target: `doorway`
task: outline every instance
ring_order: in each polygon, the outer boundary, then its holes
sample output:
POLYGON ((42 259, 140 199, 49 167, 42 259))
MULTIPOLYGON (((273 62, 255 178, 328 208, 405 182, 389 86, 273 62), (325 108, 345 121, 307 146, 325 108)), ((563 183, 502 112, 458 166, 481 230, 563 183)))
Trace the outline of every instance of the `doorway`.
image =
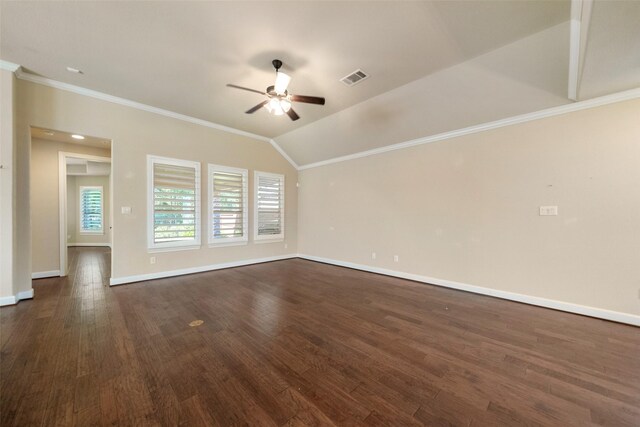
POLYGON ((98 138, 85 135, 48 129, 32 128, 31 139, 32 265, 32 277, 36 279, 57 276, 65 276, 69 274, 69 247, 112 247, 113 208, 111 141, 104 138, 98 138), (52 179, 56 174, 59 180, 52 179))

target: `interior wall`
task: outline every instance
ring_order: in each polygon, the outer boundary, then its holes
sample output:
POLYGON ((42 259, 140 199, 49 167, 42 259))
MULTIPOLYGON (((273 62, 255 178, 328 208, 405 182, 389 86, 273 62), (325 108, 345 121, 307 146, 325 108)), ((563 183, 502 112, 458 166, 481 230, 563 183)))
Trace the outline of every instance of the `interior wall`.
POLYGON ((640 248, 640 100, 633 100, 358 159, 300 171, 299 228, 299 253, 307 255, 464 283, 477 286, 636 315, 640 314, 640 275, 638 271, 640 248), (559 216, 539 216, 539 206, 558 205, 559 216))
MULTIPOLYGON (((33 126, 54 129, 112 139, 113 179, 112 186, 114 209, 112 240, 112 270, 114 278, 205 266, 215 264, 297 253, 297 171, 267 142, 187 122, 18 79, 18 145, 29 147, 28 127, 33 126), (208 248, 205 230, 203 226, 202 248, 194 250, 153 253, 157 264, 150 264, 146 235, 147 214, 146 158, 148 154, 201 162, 203 177, 209 163, 250 169, 249 192, 253 193, 253 170, 285 174, 285 241, 254 244, 251 231, 249 244, 242 246, 208 248), (121 207, 131 207, 131 214, 121 214, 121 207)), ((19 190, 20 220, 18 226, 25 236, 30 235, 29 216, 36 211, 23 199, 27 199, 29 178, 22 176, 18 182, 19 190)), ((17 250, 19 256, 31 258, 31 239, 17 250)), ((28 163, 29 156, 27 147, 21 154, 24 169, 28 171, 34 167, 28 163)), ((202 218, 206 218, 206 186, 202 185, 202 218)), ((252 196, 249 207, 251 225, 253 222, 252 196)), ((40 237, 34 223, 33 236, 40 237)))
POLYGON ((59 152, 66 152, 99 156, 104 157, 110 157, 111 153, 109 149, 96 148, 73 144, 34 139, 31 144, 31 174, 30 179, 32 243, 32 272, 46 272, 60 270, 59 235, 59 152))
POLYGON ((77 176, 69 175, 67 178, 67 202, 68 206, 67 213, 67 242, 68 246, 79 245, 85 246, 93 244, 99 246, 110 245, 110 237, 109 228, 111 224, 110 219, 110 199, 109 176, 77 176), (103 228, 104 232, 101 234, 84 234, 80 233, 79 214, 80 210, 79 201, 79 192, 81 186, 99 186, 103 187, 103 228))
POLYGON ((16 219, 16 206, 14 197, 16 186, 16 143, 14 131, 15 127, 15 92, 16 80, 13 73, 0 68, 0 165, 3 165, 0 169, 0 305, 14 303, 17 291, 15 271, 16 267, 16 235, 14 226, 16 219))

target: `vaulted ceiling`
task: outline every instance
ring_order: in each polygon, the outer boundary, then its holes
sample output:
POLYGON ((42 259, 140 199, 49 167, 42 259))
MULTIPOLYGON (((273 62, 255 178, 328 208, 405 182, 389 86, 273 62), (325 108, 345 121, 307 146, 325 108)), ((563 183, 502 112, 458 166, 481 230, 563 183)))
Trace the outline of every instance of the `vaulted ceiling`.
MULTIPOLYGON (((301 165, 571 102, 567 96, 569 57, 570 1, 513 1, 385 2, 273 2, 2 2, 0 8, 0 57, 38 75, 275 139, 296 162, 301 165), (284 61, 283 70, 294 77, 289 87, 293 93, 326 97, 326 106, 299 104, 293 106, 302 118, 294 123, 285 116, 275 117, 262 110, 250 116, 243 112, 262 100, 261 95, 225 87, 231 83, 263 90, 274 81, 272 58, 284 61), (350 88, 342 84, 339 79, 360 67, 372 77, 350 88), (67 66, 83 70, 83 74, 68 73, 67 66)), ((640 2, 611 2, 597 0, 593 6, 580 97, 592 97, 640 85, 639 41, 640 2)))

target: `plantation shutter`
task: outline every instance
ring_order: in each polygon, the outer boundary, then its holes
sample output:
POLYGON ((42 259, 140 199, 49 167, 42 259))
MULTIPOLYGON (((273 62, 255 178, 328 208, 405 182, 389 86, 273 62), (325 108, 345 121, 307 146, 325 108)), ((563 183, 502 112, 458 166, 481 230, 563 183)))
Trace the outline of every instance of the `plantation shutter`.
POLYGON ((87 233, 99 233, 103 232, 103 191, 102 187, 80 187, 80 231, 87 233))
POLYGON ((196 167, 158 161, 153 161, 153 243, 196 241, 197 235, 198 206, 197 199, 199 190, 196 167))
POLYGON ((211 189, 209 202, 211 206, 210 214, 211 232, 210 243, 221 243, 247 240, 248 215, 247 214, 248 197, 247 180, 248 174, 246 170, 210 165, 209 178, 211 189))
POLYGON ((256 239, 282 238, 284 234, 284 176, 279 175, 256 172, 256 239))

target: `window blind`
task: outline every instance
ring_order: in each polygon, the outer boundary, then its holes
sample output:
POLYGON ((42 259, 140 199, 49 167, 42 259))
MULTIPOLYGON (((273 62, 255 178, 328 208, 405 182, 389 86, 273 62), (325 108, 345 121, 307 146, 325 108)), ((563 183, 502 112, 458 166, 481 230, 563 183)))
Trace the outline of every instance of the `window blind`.
POLYGON ((80 232, 85 233, 103 233, 103 188, 98 186, 94 187, 90 187, 80 186, 80 232))
POLYGON ((255 199, 256 219, 256 228, 255 239, 259 240, 264 239, 284 238, 284 175, 269 174, 262 172, 256 172, 256 182, 255 187, 256 195, 255 199))
POLYGON ((248 201, 247 196, 248 174, 247 170, 213 165, 209 165, 209 175, 210 195, 209 200, 210 208, 209 212, 210 230, 210 243, 229 243, 247 240, 248 217, 247 212, 248 201))
POLYGON ((199 214, 199 163, 168 159, 152 159, 151 163, 152 167, 152 241, 150 246, 169 246, 173 243, 199 244, 198 226, 199 214))

